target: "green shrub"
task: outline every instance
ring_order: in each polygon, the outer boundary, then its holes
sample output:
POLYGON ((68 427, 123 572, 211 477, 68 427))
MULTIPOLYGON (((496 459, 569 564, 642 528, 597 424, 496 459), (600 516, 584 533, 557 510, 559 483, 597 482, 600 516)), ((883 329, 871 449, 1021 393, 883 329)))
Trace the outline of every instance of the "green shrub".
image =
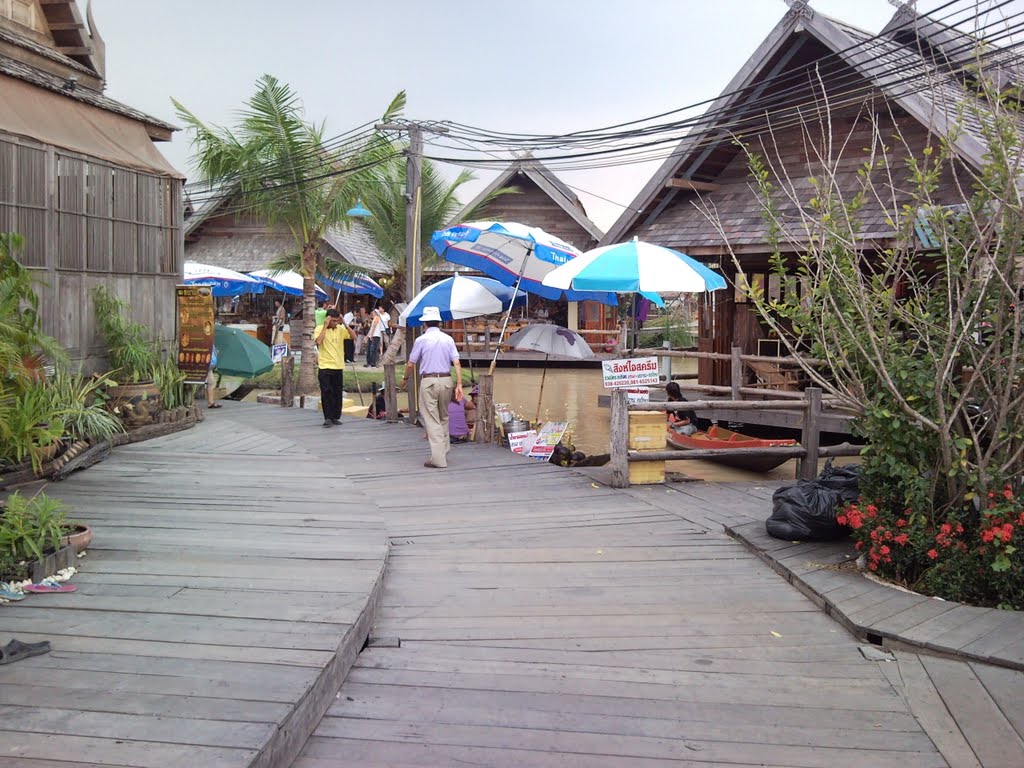
POLYGON ((50 498, 41 492, 27 498, 16 492, 8 498, 0 519, 0 555, 16 560, 42 560, 46 554, 58 549, 67 523, 64 505, 60 501, 50 498))
POLYGON ((99 285, 93 289, 94 308, 98 329, 106 344, 114 377, 134 383, 153 380, 155 370, 161 363, 158 346, 151 336, 150 330, 141 324, 128 320, 126 316, 131 307, 105 286, 99 285))

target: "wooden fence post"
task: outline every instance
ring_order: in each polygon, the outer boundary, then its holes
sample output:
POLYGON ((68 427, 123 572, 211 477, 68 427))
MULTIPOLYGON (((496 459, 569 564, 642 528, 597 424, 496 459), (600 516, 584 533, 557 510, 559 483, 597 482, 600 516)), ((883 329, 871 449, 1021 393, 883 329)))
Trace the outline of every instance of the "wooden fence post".
POLYGON ((294 403, 294 356, 288 355, 281 359, 281 398, 280 403, 281 407, 293 407, 294 403))
POLYGON ((628 447, 629 415, 627 396, 625 389, 614 389, 611 394, 610 450, 611 486, 615 488, 624 488, 629 487, 628 447))
POLYGON ((742 352, 742 348, 738 346, 732 346, 731 351, 731 396, 734 401, 742 399, 740 389, 743 384, 743 363, 740 357, 742 352))
POLYGON ((817 476, 820 442, 820 422, 822 389, 815 387, 810 387, 805 390, 807 401, 805 417, 801 439, 801 445, 806 449, 806 456, 800 460, 799 473, 799 479, 812 480, 817 476))
POLYGON ((386 421, 389 423, 397 423, 399 419, 398 414, 397 393, 396 370, 395 364, 388 364, 384 366, 385 382, 386 421))
POLYGON ((484 341, 484 355, 489 358, 491 351, 491 330, 489 324, 485 326, 484 341))
POLYGON ((493 398, 493 375, 484 373, 479 375, 478 381, 479 391, 477 402, 477 418, 474 437, 474 442, 481 443, 494 443, 495 416, 493 398))

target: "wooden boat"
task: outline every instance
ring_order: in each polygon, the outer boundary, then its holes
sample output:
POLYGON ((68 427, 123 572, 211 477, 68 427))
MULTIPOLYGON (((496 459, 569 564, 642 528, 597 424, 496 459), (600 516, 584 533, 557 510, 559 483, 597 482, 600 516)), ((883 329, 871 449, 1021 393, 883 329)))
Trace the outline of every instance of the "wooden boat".
MULTIPOLYGON (((798 441, 791 439, 760 439, 729 430, 713 424, 706 432, 697 432, 691 435, 685 435, 669 427, 666 440, 674 448, 682 450, 709 450, 722 449, 787 447, 796 445, 798 441)), ((745 456, 724 456, 720 458, 710 458, 707 460, 731 467, 757 472, 766 472, 779 466, 792 457, 766 454, 745 456)))

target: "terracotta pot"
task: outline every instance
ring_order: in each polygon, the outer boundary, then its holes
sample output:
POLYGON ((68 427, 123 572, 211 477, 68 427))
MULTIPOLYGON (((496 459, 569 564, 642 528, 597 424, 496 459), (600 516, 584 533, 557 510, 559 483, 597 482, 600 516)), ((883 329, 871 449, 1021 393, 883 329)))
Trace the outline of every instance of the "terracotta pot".
POLYGON ((154 382, 143 382, 112 387, 106 391, 110 398, 108 406, 121 420, 127 426, 142 426, 159 422, 159 414, 163 410, 160 390, 154 382))
POLYGON ((32 448, 31 451, 34 457, 38 460, 41 465, 51 461, 55 458, 61 446, 60 440, 53 442, 46 446, 32 448))
POLYGON ((85 551, 91 542, 93 537, 93 529, 88 525, 77 523, 73 525, 73 532, 61 538, 61 542, 62 546, 73 546, 76 553, 85 551))

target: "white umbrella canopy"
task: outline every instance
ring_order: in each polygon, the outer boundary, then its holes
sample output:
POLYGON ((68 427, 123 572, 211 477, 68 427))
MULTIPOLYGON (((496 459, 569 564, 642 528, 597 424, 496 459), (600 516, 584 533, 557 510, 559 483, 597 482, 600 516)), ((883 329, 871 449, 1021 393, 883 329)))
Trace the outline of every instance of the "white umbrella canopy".
POLYGON ((554 324, 535 324, 523 328, 511 335, 505 343, 515 349, 545 352, 545 364, 542 375, 536 413, 534 421, 539 421, 546 377, 548 357, 552 355, 579 360, 593 357, 594 353, 582 336, 571 330, 554 324))
POLYGON ((437 307, 443 320, 447 321, 500 313, 512 306, 520 306, 526 302, 526 293, 507 286, 494 279, 474 276, 466 277, 457 274, 426 287, 402 309, 398 322, 399 326, 416 326, 421 324, 420 316, 426 306, 437 307))
POLYGON ((554 324, 533 324, 525 327, 510 335, 506 342, 510 348, 542 352, 546 354, 579 360, 593 357, 594 353, 582 336, 571 330, 554 324))
POLYGON ((684 254, 664 247, 639 241, 635 238, 631 241, 593 249, 547 273, 542 280, 545 286, 582 291, 613 291, 621 293, 640 293, 661 306, 663 302, 658 294, 665 292, 680 292, 695 293, 725 289, 726 282, 723 276, 684 254))

